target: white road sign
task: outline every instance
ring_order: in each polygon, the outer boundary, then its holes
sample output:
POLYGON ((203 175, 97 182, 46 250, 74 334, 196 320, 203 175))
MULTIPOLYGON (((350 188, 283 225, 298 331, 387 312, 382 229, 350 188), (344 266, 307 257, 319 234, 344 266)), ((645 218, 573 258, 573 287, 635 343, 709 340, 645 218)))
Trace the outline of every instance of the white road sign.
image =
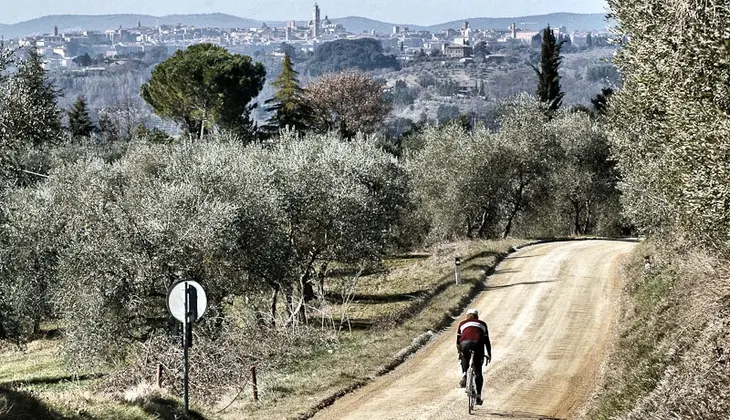
POLYGON ((190 304, 195 306, 189 309, 196 309, 196 318, 189 321, 194 322, 198 321, 203 315, 207 306, 207 300, 206 295, 201 285, 194 281, 181 281, 176 283, 169 289, 167 297, 167 306, 172 316, 181 322, 185 322, 186 306, 186 296, 185 292, 186 286, 191 289, 191 293, 188 298, 190 304))

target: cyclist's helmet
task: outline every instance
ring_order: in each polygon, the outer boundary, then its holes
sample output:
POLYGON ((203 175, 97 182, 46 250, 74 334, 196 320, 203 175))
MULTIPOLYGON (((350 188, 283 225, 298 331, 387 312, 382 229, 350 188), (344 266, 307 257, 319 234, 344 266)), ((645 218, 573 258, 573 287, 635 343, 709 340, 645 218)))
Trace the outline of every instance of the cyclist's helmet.
POLYGON ((478 317, 479 313, 477 309, 473 308, 471 308, 466 311, 467 315, 468 315, 472 314, 478 317))

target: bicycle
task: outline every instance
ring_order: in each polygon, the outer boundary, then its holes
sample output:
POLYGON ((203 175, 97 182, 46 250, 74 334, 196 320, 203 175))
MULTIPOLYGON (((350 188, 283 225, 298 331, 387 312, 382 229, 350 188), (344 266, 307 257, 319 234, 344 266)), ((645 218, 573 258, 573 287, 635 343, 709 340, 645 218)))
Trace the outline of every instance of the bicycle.
POLYGON ((468 412, 470 415, 474 411, 474 407, 476 403, 477 396, 477 392, 475 378, 474 362, 475 356, 472 350, 470 360, 469 367, 467 371, 466 386, 466 391, 468 398, 468 412))

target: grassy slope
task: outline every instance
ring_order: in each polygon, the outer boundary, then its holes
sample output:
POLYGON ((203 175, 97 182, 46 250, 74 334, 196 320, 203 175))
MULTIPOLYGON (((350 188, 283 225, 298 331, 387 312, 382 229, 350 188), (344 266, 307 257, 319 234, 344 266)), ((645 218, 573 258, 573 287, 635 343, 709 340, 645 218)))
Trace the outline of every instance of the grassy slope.
POLYGON ((645 243, 639 247, 627 269, 629 283, 625 296, 626 311, 621 320, 620 334, 607 367, 604 387, 586 417, 592 419, 605 419, 726 418, 730 408, 730 377, 728 353, 725 349, 730 349, 729 317, 730 277, 728 264, 696 251, 681 251, 656 248, 652 243, 645 243), (643 255, 652 255, 654 259, 651 270, 644 270, 643 255))
POLYGON ((22 351, 8 349, 0 355, 0 418, 25 419, 102 419, 112 418, 125 419, 153 419, 152 415, 147 415, 141 407, 116 403, 99 396, 94 396, 86 390, 98 377, 94 375, 73 377, 64 367, 56 355, 58 340, 38 340, 31 343, 22 351))
MULTIPOLYGON (((329 280, 327 292, 333 302, 321 308, 327 320, 349 320, 353 329, 342 332, 336 346, 322 350, 316 356, 273 372, 261 372, 259 376, 259 402, 254 403, 250 395, 225 396, 218 406, 201 408, 207 418, 235 419, 306 418, 344 392, 351 390, 392 369, 424 341, 414 344, 414 339, 449 324, 480 289, 485 275, 511 247, 527 242, 519 240, 462 242, 436 247, 431 254, 415 254, 388 259, 385 263, 387 270, 359 278, 355 284, 347 277, 329 280), (462 258, 462 284, 453 283, 453 262, 456 255, 462 258)), ((155 397, 155 391, 143 390, 138 393, 147 397, 140 399, 132 395, 98 395, 89 391, 97 377, 72 378, 56 356, 58 340, 40 340, 30 344, 24 352, 10 350, 0 353, 0 418, 29 419, 172 419, 179 414, 179 399, 155 397)))

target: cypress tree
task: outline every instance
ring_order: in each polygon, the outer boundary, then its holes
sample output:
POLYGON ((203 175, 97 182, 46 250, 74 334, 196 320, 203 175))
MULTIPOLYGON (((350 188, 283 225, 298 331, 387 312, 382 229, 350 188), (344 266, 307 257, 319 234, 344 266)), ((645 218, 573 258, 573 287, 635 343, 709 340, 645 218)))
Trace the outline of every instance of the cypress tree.
POLYGON ((69 132, 75 137, 89 137, 95 128, 89 116, 86 101, 83 96, 79 96, 68 113, 69 121, 69 132))
POLYGON ((311 114, 311 110, 302 99, 303 90, 299 85, 297 77, 297 73, 294 69, 289 55, 285 54, 282 65, 282 70, 275 80, 270 84, 278 89, 273 97, 265 102, 268 106, 265 111, 273 114, 271 118, 264 129, 269 135, 273 135, 280 130, 288 127, 292 129, 296 129, 303 133, 308 127, 308 121, 311 114))
POLYGON ((538 86, 536 92, 537 97, 539 101, 548 103, 550 112, 557 110, 561 105, 564 92, 561 92, 559 69, 562 59, 560 52, 564 41, 558 42, 549 24, 542 32, 541 55, 540 68, 533 67, 538 77, 538 86))

